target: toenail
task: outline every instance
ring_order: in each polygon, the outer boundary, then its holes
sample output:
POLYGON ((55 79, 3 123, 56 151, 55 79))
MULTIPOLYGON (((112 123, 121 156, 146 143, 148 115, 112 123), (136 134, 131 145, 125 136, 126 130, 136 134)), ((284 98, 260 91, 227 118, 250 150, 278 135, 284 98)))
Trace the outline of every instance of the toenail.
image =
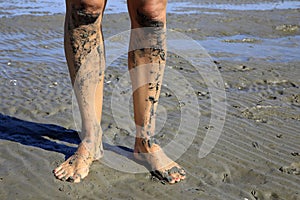
POLYGON ((175 166, 173 167, 172 168, 168 170, 169 174, 173 174, 179 172, 179 169, 175 166))
POLYGON ((186 174, 181 172, 178 173, 182 176, 186 176, 186 174))
POLYGON ((186 173, 184 169, 181 169, 181 171, 180 169, 178 173, 182 176, 186 176, 186 173))

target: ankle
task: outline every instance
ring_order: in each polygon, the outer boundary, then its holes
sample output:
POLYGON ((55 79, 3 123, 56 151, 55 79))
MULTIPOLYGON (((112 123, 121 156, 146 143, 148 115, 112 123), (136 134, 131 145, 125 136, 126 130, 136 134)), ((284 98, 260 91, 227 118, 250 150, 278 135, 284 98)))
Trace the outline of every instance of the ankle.
POLYGON ((158 146, 159 143, 155 138, 151 137, 136 137, 135 142, 135 149, 143 152, 148 152, 152 150, 154 146, 158 146))
POLYGON ((82 142, 88 143, 92 143, 97 144, 101 141, 102 137, 102 131, 101 127, 97 128, 93 129, 95 130, 88 130, 90 131, 84 130, 82 131, 80 135, 81 135, 82 142))

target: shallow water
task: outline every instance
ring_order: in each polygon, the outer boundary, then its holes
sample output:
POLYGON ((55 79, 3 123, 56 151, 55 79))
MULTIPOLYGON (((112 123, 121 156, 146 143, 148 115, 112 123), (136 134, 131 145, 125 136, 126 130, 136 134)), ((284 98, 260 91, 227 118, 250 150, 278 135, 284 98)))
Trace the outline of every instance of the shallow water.
MULTIPOLYGON (((295 9, 300 8, 300 1, 279 1, 251 3, 246 3, 240 2, 234 3, 230 1, 229 3, 208 3, 196 1, 192 1, 178 2, 169 0, 167 10, 168 13, 180 14, 187 13, 191 13, 220 14, 220 12, 206 11, 200 10, 203 9, 228 10, 241 10, 248 11, 253 10, 258 11, 278 9, 295 9)), ((0 12, 0 17, 9 17, 17 15, 22 15, 26 14, 33 15, 47 15, 60 14, 65 13, 65 5, 64 1, 60 0, 48 1, 50 0, 24 0, 20 1, 14 0, 9 1, 0 1, 0 6, 2 9, 0 12)), ((105 13, 112 14, 127 12, 126 0, 108 0, 106 8, 105 13)))
POLYGON ((195 9, 204 8, 209 9, 226 10, 230 10, 251 11, 260 11, 278 9, 295 9, 300 8, 300 1, 286 1, 282 0, 284 1, 263 2, 259 2, 255 3, 251 2, 252 3, 236 2, 234 3, 232 2, 224 4, 225 3, 212 3, 208 4, 198 3, 192 2, 194 3, 188 2, 183 2, 171 3, 169 8, 171 11, 175 11, 179 12, 180 9, 189 9, 193 8, 195 9))
POLYGON ((300 61, 299 53, 300 51, 300 36, 292 36, 273 39, 262 38, 244 35, 234 35, 236 36, 227 37, 209 38, 203 41, 198 41, 208 52, 213 53, 225 53, 231 56, 226 57, 218 56, 218 59, 232 60, 232 55, 234 55, 234 61, 247 61, 254 58, 257 59, 261 59, 270 62, 285 62, 300 61))

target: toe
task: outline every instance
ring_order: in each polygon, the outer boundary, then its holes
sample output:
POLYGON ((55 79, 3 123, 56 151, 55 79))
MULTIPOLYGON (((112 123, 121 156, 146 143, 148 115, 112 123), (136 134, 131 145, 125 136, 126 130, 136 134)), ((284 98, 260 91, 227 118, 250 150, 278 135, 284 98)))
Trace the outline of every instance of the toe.
POLYGON ((60 166, 56 168, 53 170, 54 175, 55 174, 60 173, 58 172, 62 170, 62 166, 60 166))
POLYGON ((60 175, 65 173, 65 170, 63 169, 59 169, 61 170, 54 171, 54 175, 56 176, 60 176, 60 175))
POLYGON ((184 169, 181 168, 177 166, 175 166, 168 170, 169 175, 172 179, 169 181, 168 182, 172 184, 178 182, 179 182, 184 179, 185 179, 185 173, 184 169))
POLYGON ((172 177, 172 181, 169 183, 175 183, 180 181, 181 179, 179 174, 177 173, 169 175, 172 177))
POLYGON ((168 182, 170 184, 175 184, 176 182, 173 178, 172 181, 168 182))
POLYGON ((66 166, 62 167, 59 170, 55 171, 54 172, 54 176, 58 179, 64 181, 66 181, 69 177, 73 175, 73 170, 66 166))
POLYGON ((55 174, 56 178, 60 179, 64 177, 65 176, 65 172, 63 171, 60 172, 55 174))
POLYGON ((76 174, 73 176, 68 178, 68 181, 75 183, 78 183, 82 181, 82 178, 80 174, 76 174))
POLYGON ((57 179, 62 180, 66 180, 66 175, 65 174, 61 174, 61 175, 56 176, 57 179))
POLYGON ((56 176, 57 178, 63 181, 65 181, 73 174, 71 174, 67 172, 64 172, 56 176))
POLYGON ((182 168, 181 168, 178 173, 180 174, 180 179, 183 180, 186 178, 186 173, 184 169, 182 168))

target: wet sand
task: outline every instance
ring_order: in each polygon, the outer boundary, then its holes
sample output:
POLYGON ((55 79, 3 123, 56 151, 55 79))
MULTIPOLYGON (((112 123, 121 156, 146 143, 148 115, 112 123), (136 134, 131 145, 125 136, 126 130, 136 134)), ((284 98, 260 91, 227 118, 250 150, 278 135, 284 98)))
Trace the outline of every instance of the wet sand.
MULTIPOLYGON (((225 84, 227 112, 223 131, 214 149, 204 158, 198 158, 199 148, 208 130, 215 128, 210 126, 211 110, 211 98, 203 77, 195 74, 190 63, 171 53, 168 58, 168 66, 174 68, 187 79, 193 88, 198 100, 201 114, 197 135, 185 153, 177 161, 187 170, 188 178, 181 183, 171 186, 162 184, 148 173, 125 173, 116 169, 129 166, 117 166, 113 168, 107 164, 110 156, 125 159, 130 164, 135 163, 131 159, 134 131, 131 125, 119 127, 113 118, 110 101, 113 89, 127 69, 125 54, 116 60, 106 71, 104 109, 102 126, 105 138, 105 157, 103 161, 95 162, 88 177, 81 184, 73 184, 56 180, 51 171, 74 151, 79 141, 72 113, 72 92, 63 51, 63 15, 45 16, 17 16, 10 18, 0 18, 1 35, 0 44, 0 62, 1 66, 0 79, 1 88, 0 129, 0 199, 175 199, 289 199, 293 200, 300 199, 300 133, 300 57, 295 53, 299 50, 300 24, 300 9, 253 11, 226 10, 201 8, 198 14, 168 14, 168 28, 181 32, 199 42, 211 56, 214 63, 219 69, 225 84), (128 154, 120 153, 117 146, 122 146, 128 154), (221 14, 211 14, 219 11, 221 14)), ((164 128, 156 135, 164 146, 174 138, 181 112, 177 107, 184 106, 185 99, 179 102, 165 84, 159 104, 167 111, 167 119, 164 128)), ((103 31, 106 38, 127 30, 129 26, 128 14, 111 14, 104 17, 103 31)), ((145 171, 146 167, 138 166, 145 171)), ((125 89, 124 94, 131 91, 125 89)))

